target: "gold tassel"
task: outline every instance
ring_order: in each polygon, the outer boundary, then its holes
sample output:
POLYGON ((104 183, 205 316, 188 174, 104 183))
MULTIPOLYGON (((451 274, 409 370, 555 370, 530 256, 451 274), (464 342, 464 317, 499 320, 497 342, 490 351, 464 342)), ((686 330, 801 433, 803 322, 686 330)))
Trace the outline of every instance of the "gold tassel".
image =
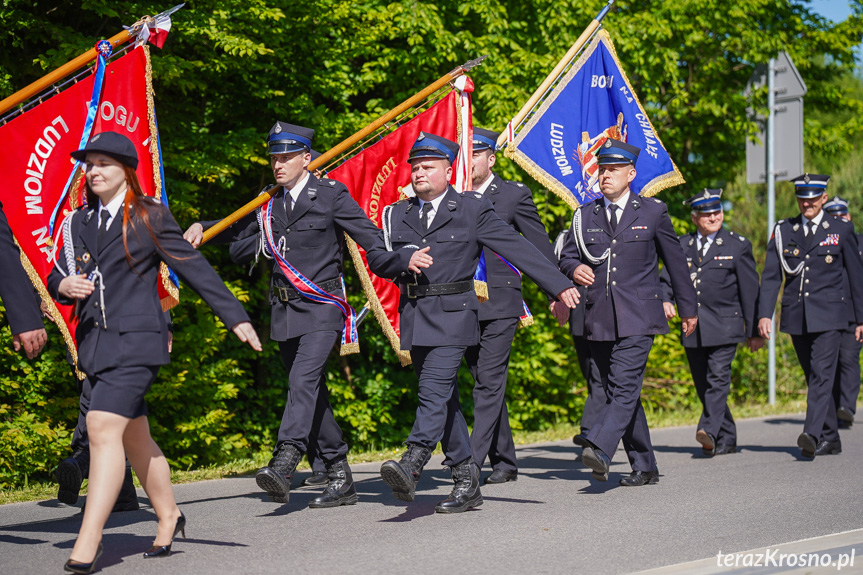
POLYGON ((519 319, 517 326, 517 330, 518 329, 526 328, 532 326, 535 322, 534 317, 531 315, 519 319))
POLYGON ((359 353, 360 349, 358 341, 353 343, 346 344, 340 345, 340 355, 345 356, 356 353, 359 353))
POLYGON ((489 300, 488 283, 480 280, 474 279, 474 287, 479 303, 483 303, 489 300))

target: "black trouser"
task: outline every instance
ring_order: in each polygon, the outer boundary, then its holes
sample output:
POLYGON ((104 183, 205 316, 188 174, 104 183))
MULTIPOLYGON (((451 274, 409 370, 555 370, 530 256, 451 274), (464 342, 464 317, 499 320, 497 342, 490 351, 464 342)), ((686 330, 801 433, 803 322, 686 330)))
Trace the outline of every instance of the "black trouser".
POLYGON ((335 420, 329 400, 329 392, 325 382, 325 367, 330 351, 341 336, 341 331, 331 330, 313 332, 279 342, 281 356, 289 375, 289 390, 283 416, 278 435, 278 443, 288 443, 303 453, 307 451, 310 437, 317 437, 318 452, 325 462, 334 462, 345 458, 349 449, 335 420))
POLYGON ((418 378, 418 388, 419 404, 416 415, 416 419, 407 443, 419 445, 433 450, 440 441, 445 455, 444 465, 451 466, 461 463, 471 457, 472 453, 467 425, 461 410, 458 394, 457 377, 458 370, 466 350, 466 346, 443 346, 439 347, 413 346, 411 356, 415 372, 418 378))
POLYGON ((833 387, 833 395, 836 408, 843 407, 849 410, 853 416, 856 412, 856 405, 861 385, 860 354, 863 343, 857 342, 855 335, 855 329, 852 327, 841 332, 839 350, 838 365, 833 387))
POLYGON ((602 384, 602 379, 596 364, 592 359, 587 338, 579 336, 573 336, 573 341, 577 356, 581 373, 585 379, 587 387, 587 395, 580 424, 580 433, 586 436, 603 406, 610 401, 602 384))
POLYGON ((703 406, 702 412, 698 427, 713 436, 718 445, 737 445, 736 426, 727 402, 731 381, 731 365, 736 353, 737 344, 703 347, 684 347, 698 396, 703 406))
POLYGON ((791 336, 800 364, 804 371, 808 385, 807 406, 804 431, 820 441, 839 441, 837 414, 832 392, 835 376, 841 337, 841 330, 791 336))
POLYGON ((480 322, 480 344, 467 348, 465 359, 475 383, 473 395, 474 399, 474 425, 470 438, 474 459, 481 468, 487 456, 493 468, 512 472, 517 471, 515 448, 509 421, 505 395, 511 346, 518 324, 519 318, 504 318, 480 322))
POLYGON ((91 386, 87 377, 82 381, 78 380, 73 368, 73 377, 80 391, 79 402, 79 411, 77 423, 74 429, 71 444, 73 451, 79 449, 89 449, 89 441, 86 422, 86 416, 89 410, 91 386))
POLYGON ((633 471, 650 471, 657 467, 646 418, 640 398, 643 379, 654 335, 621 337, 615 341, 589 341, 591 355, 597 366, 604 388, 611 401, 601 406, 587 436, 588 440, 604 452, 611 460, 621 439, 633 471))

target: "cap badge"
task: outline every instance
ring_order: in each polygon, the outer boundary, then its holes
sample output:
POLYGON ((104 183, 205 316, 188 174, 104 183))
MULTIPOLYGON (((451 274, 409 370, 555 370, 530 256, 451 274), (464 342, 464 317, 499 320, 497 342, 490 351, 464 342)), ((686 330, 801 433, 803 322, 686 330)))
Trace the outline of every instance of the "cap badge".
POLYGON ((808 184, 809 182, 810 184, 810 177, 808 173, 804 175, 804 182, 808 184))
POLYGON ((101 138, 101 134, 96 134, 90 139, 90 143, 94 143, 101 138))
POLYGON ((274 129, 274 133, 278 134, 282 132, 282 129, 281 124, 277 123, 274 129))
POLYGON ((604 145, 604 147, 609 148, 612 146, 612 141, 609 139, 607 139, 604 145))
POLYGON ((422 131, 421 131, 417 139, 417 141, 419 141, 423 140, 426 136, 422 131))

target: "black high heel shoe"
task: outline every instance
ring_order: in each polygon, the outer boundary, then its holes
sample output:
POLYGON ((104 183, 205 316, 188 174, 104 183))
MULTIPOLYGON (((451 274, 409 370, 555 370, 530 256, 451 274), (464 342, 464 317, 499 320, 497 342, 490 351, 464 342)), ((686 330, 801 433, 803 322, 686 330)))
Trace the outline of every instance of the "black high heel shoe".
MULTIPOLYGON (((151 547, 148 551, 144 552, 143 557, 145 558, 160 557, 166 557, 170 556, 171 552, 172 543, 167 544, 169 545, 151 547)), ((172 542, 179 532, 181 533, 183 538, 186 539, 184 528, 185 530, 186 520, 185 516, 181 510, 181 515, 177 520, 172 538, 172 542)))
POLYGON ((97 561, 103 553, 103 547, 101 542, 100 542, 94 559, 89 563, 82 563, 68 559, 64 566, 64 571, 72 573, 85 574, 89 574, 95 572, 95 566, 97 561))

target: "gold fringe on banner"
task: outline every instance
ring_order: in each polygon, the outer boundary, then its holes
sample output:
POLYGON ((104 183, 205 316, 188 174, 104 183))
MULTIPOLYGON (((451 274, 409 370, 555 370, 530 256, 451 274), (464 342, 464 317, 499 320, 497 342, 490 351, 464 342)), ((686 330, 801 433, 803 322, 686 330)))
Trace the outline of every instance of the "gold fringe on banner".
POLYGON ((360 347, 358 341, 353 343, 345 344, 340 346, 340 356, 345 356, 350 355, 355 353, 359 353, 360 347))
POLYGON ((32 284, 37 291, 44 306, 48 310, 48 314, 53 322, 59 329, 72 359, 73 367, 76 377, 80 380, 85 379, 86 375, 77 368, 78 360, 76 345, 74 340, 63 317, 42 281, 38 273, 33 266, 29 259, 21 248, 16 239, 15 242, 19 249, 21 262, 32 284))
MULTIPOLYGON (((161 200, 162 183, 161 178, 161 161, 159 150, 158 132, 156 127, 152 80, 152 70, 149 47, 143 44, 146 67, 146 87, 150 141, 150 155, 152 159, 155 197, 161 200)), ((166 295, 160 299, 160 303, 163 311, 167 311, 175 307, 179 302, 179 288, 171 281, 167 265, 162 261, 159 269, 159 273, 166 295)))
MULTIPOLYGON (((574 210, 579 205, 572 191, 538 165, 524 153, 519 150, 518 146, 556 99, 559 94, 573 79, 585 63, 593 54, 601 43, 605 45, 622 75, 622 79, 639 108, 646 118, 657 141, 667 151, 652 123, 646 113, 619 59, 607 30, 600 30, 592 41, 581 53, 579 57, 553 89, 551 94, 533 114, 525 124, 518 128, 518 133, 511 144, 506 147, 505 156, 513 160, 541 185, 561 198, 574 210)), ((673 170, 650 181, 643 187, 640 195, 650 197, 667 188, 685 183, 685 181, 676 165, 669 155, 673 170)))
POLYGON ((363 261, 356 244, 349 235, 345 234, 349 251, 355 268, 360 279, 363 290, 368 300, 369 307, 375 316, 389 342, 399 359, 401 365, 405 367, 412 363, 410 352, 401 350, 399 337, 391 324, 373 287, 370 275, 363 261))
POLYGON ((534 317, 531 315, 519 319, 517 326, 517 329, 526 328, 532 326, 535 322, 534 317))

